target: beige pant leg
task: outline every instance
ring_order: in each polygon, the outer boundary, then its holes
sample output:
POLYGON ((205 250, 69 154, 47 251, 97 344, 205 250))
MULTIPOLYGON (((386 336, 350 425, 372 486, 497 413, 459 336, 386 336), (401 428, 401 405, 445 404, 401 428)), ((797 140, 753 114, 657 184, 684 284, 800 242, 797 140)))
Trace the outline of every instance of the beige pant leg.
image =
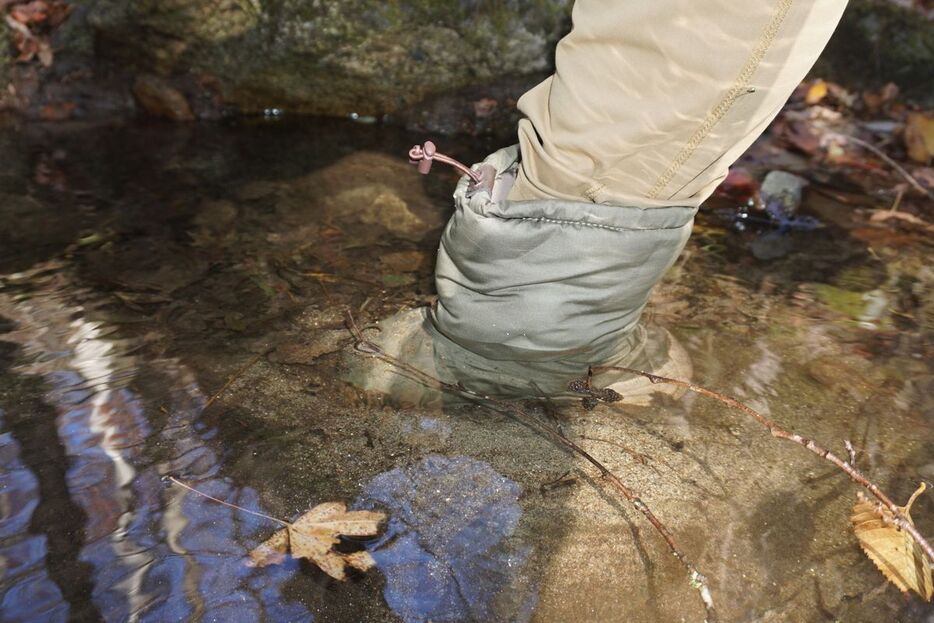
POLYGON ((521 97, 518 107, 525 116, 518 128, 523 162, 510 199, 558 198, 635 206, 698 205, 712 193, 731 165, 767 127, 820 54, 842 15, 847 0, 577 0, 573 10, 574 30, 559 43, 556 53, 556 73, 521 97))

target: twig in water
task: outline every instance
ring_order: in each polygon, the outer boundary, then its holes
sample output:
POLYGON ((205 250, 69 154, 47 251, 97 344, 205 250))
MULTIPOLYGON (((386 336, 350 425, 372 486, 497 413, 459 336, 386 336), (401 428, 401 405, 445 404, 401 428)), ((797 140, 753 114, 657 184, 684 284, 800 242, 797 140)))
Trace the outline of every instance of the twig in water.
POLYGON ((895 199, 893 203, 889 209, 889 211, 893 213, 897 211, 900 205, 902 199, 907 189, 907 187, 902 184, 898 185, 897 194, 895 199))
POLYGON ((621 371, 645 377, 654 384, 663 383, 679 386, 694 392, 717 400, 749 415, 766 428, 773 437, 794 442, 836 466, 849 476, 849 478, 870 492, 893 516, 893 524, 910 535, 918 544, 924 552, 930 563, 934 563, 934 551, 929 543, 901 511, 899 507, 855 466, 855 453, 851 444, 847 444, 850 461, 845 461, 812 440, 782 428, 775 422, 734 398, 689 382, 655 375, 630 368, 611 366, 593 367, 593 373, 608 371, 621 371))
POLYGON ((220 390, 210 397, 203 407, 202 411, 206 411, 224 392, 248 370, 260 360, 264 356, 270 353, 274 349, 270 349, 258 354, 232 375, 220 390))
POLYGON ((647 519, 663 539, 674 556, 687 571, 689 583, 698 593, 706 611, 706 623, 715 623, 718 619, 707 579, 677 545, 671 533, 633 489, 629 488, 624 482, 600 462, 554 427, 544 422, 517 404, 501 400, 474 392, 460 385, 444 382, 419 369, 388 354, 377 345, 367 340, 357 326, 348 309, 347 316, 349 328, 356 341, 355 351, 380 360, 403 371, 422 382, 446 392, 466 398, 495 413, 503 413, 545 436, 559 446, 581 457, 593 466, 604 480, 608 482, 647 519))
POLYGON ((845 439, 844 444, 847 451, 850 465, 856 466, 856 451, 849 439, 845 439))
POLYGON ((259 517, 278 523, 286 527, 290 527, 289 523, 271 516, 244 508, 235 504, 227 502, 198 490, 182 482, 171 476, 165 476, 164 479, 196 494, 228 507, 259 517))
POLYGON ((889 165, 916 189, 930 199, 934 199, 934 195, 929 191, 915 178, 905 169, 894 160, 877 147, 868 142, 852 136, 834 132, 828 132, 825 134, 829 137, 845 141, 850 141, 870 151, 889 165))
POLYGON ((564 474, 553 480, 540 484, 540 491, 543 495, 548 492, 556 489, 573 485, 577 483, 577 478, 569 477, 571 470, 567 470, 564 474))

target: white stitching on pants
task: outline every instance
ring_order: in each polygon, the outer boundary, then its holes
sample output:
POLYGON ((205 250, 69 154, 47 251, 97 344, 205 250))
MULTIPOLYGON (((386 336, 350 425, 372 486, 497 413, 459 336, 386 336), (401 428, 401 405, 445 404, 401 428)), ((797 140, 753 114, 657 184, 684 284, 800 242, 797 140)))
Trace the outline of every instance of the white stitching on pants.
POLYGON ((666 227, 618 227, 581 221, 571 220, 554 219, 545 217, 506 217, 505 220, 512 220, 542 222, 560 225, 569 225, 580 226, 603 229, 619 232, 642 231, 649 231, 675 229, 683 228, 688 223, 666 227))
POLYGON ((703 123, 680 151, 664 173, 658 177, 648 194, 647 198, 656 199, 715 126, 730 109, 740 95, 747 93, 748 84, 775 38, 793 4, 793 0, 779 0, 776 11, 765 28, 755 48, 730 89, 713 110, 708 114, 703 123))

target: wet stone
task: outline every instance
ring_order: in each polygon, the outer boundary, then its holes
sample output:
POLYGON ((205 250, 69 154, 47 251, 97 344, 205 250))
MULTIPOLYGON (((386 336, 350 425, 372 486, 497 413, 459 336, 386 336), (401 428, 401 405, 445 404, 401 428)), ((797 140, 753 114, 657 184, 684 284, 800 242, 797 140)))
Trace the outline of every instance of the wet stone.
POLYGON ((804 190, 808 183, 804 178, 784 171, 772 171, 766 175, 762 183, 760 191, 762 198, 766 205, 766 209, 777 216, 794 217, 801 203, 804 190))
POLYGON ((522 513, 518 503, 520 488, 516 483, 494 471, 488 464, 463 456, 447 457, 433 454, 414 465, 389 471, 370 480, 357 504, 362 507, 387 509, 391 516, 385 536, 368 547, 378 567, 387 579, 384 595, 389 606, 406 623, 433 621, 528 621, 536 599, 535 589, 521 574, 530 554, 530 547, 511 539, 522 513))
POLYGON ((133 92, 140 105, 145 111, 154 116, 161 117, 176 121, 189 121, 195 119, 190 105, 184 95, 165 80, 154 75, 141 75, 134 81, 133 92))
POLYGON ((364 224, 377 225, 400 237, 417 240, 421 238, 427 225, 415 213, 410 210, 406 202, 388 187, 377 184, 350 189, 333 197, 331 210, 340 218, 345 220, 355 218, 364 224))

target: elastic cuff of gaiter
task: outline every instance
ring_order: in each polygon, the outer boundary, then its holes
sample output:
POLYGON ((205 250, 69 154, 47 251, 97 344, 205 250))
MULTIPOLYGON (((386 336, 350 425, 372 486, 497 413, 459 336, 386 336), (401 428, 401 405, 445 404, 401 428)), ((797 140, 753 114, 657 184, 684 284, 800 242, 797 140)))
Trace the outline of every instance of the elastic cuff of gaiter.
MULTIPOLYGON (((491 360, 596 363, 614 358, 635 327, 652 288, 676 260, 690 234, 696 208, 623 206, 561 200, 511 201, 492 197, 507 194, 471 185, 465 176, 455 190, 455 212, 443 233, 436 269, 436 282, 439 299, 431 317, 436 330, 462 347, 491 360)), ((495 152, 474 169, 488 165, 497 171, 498 183, 515 171, 519 158, 518 145, 495 152)))

